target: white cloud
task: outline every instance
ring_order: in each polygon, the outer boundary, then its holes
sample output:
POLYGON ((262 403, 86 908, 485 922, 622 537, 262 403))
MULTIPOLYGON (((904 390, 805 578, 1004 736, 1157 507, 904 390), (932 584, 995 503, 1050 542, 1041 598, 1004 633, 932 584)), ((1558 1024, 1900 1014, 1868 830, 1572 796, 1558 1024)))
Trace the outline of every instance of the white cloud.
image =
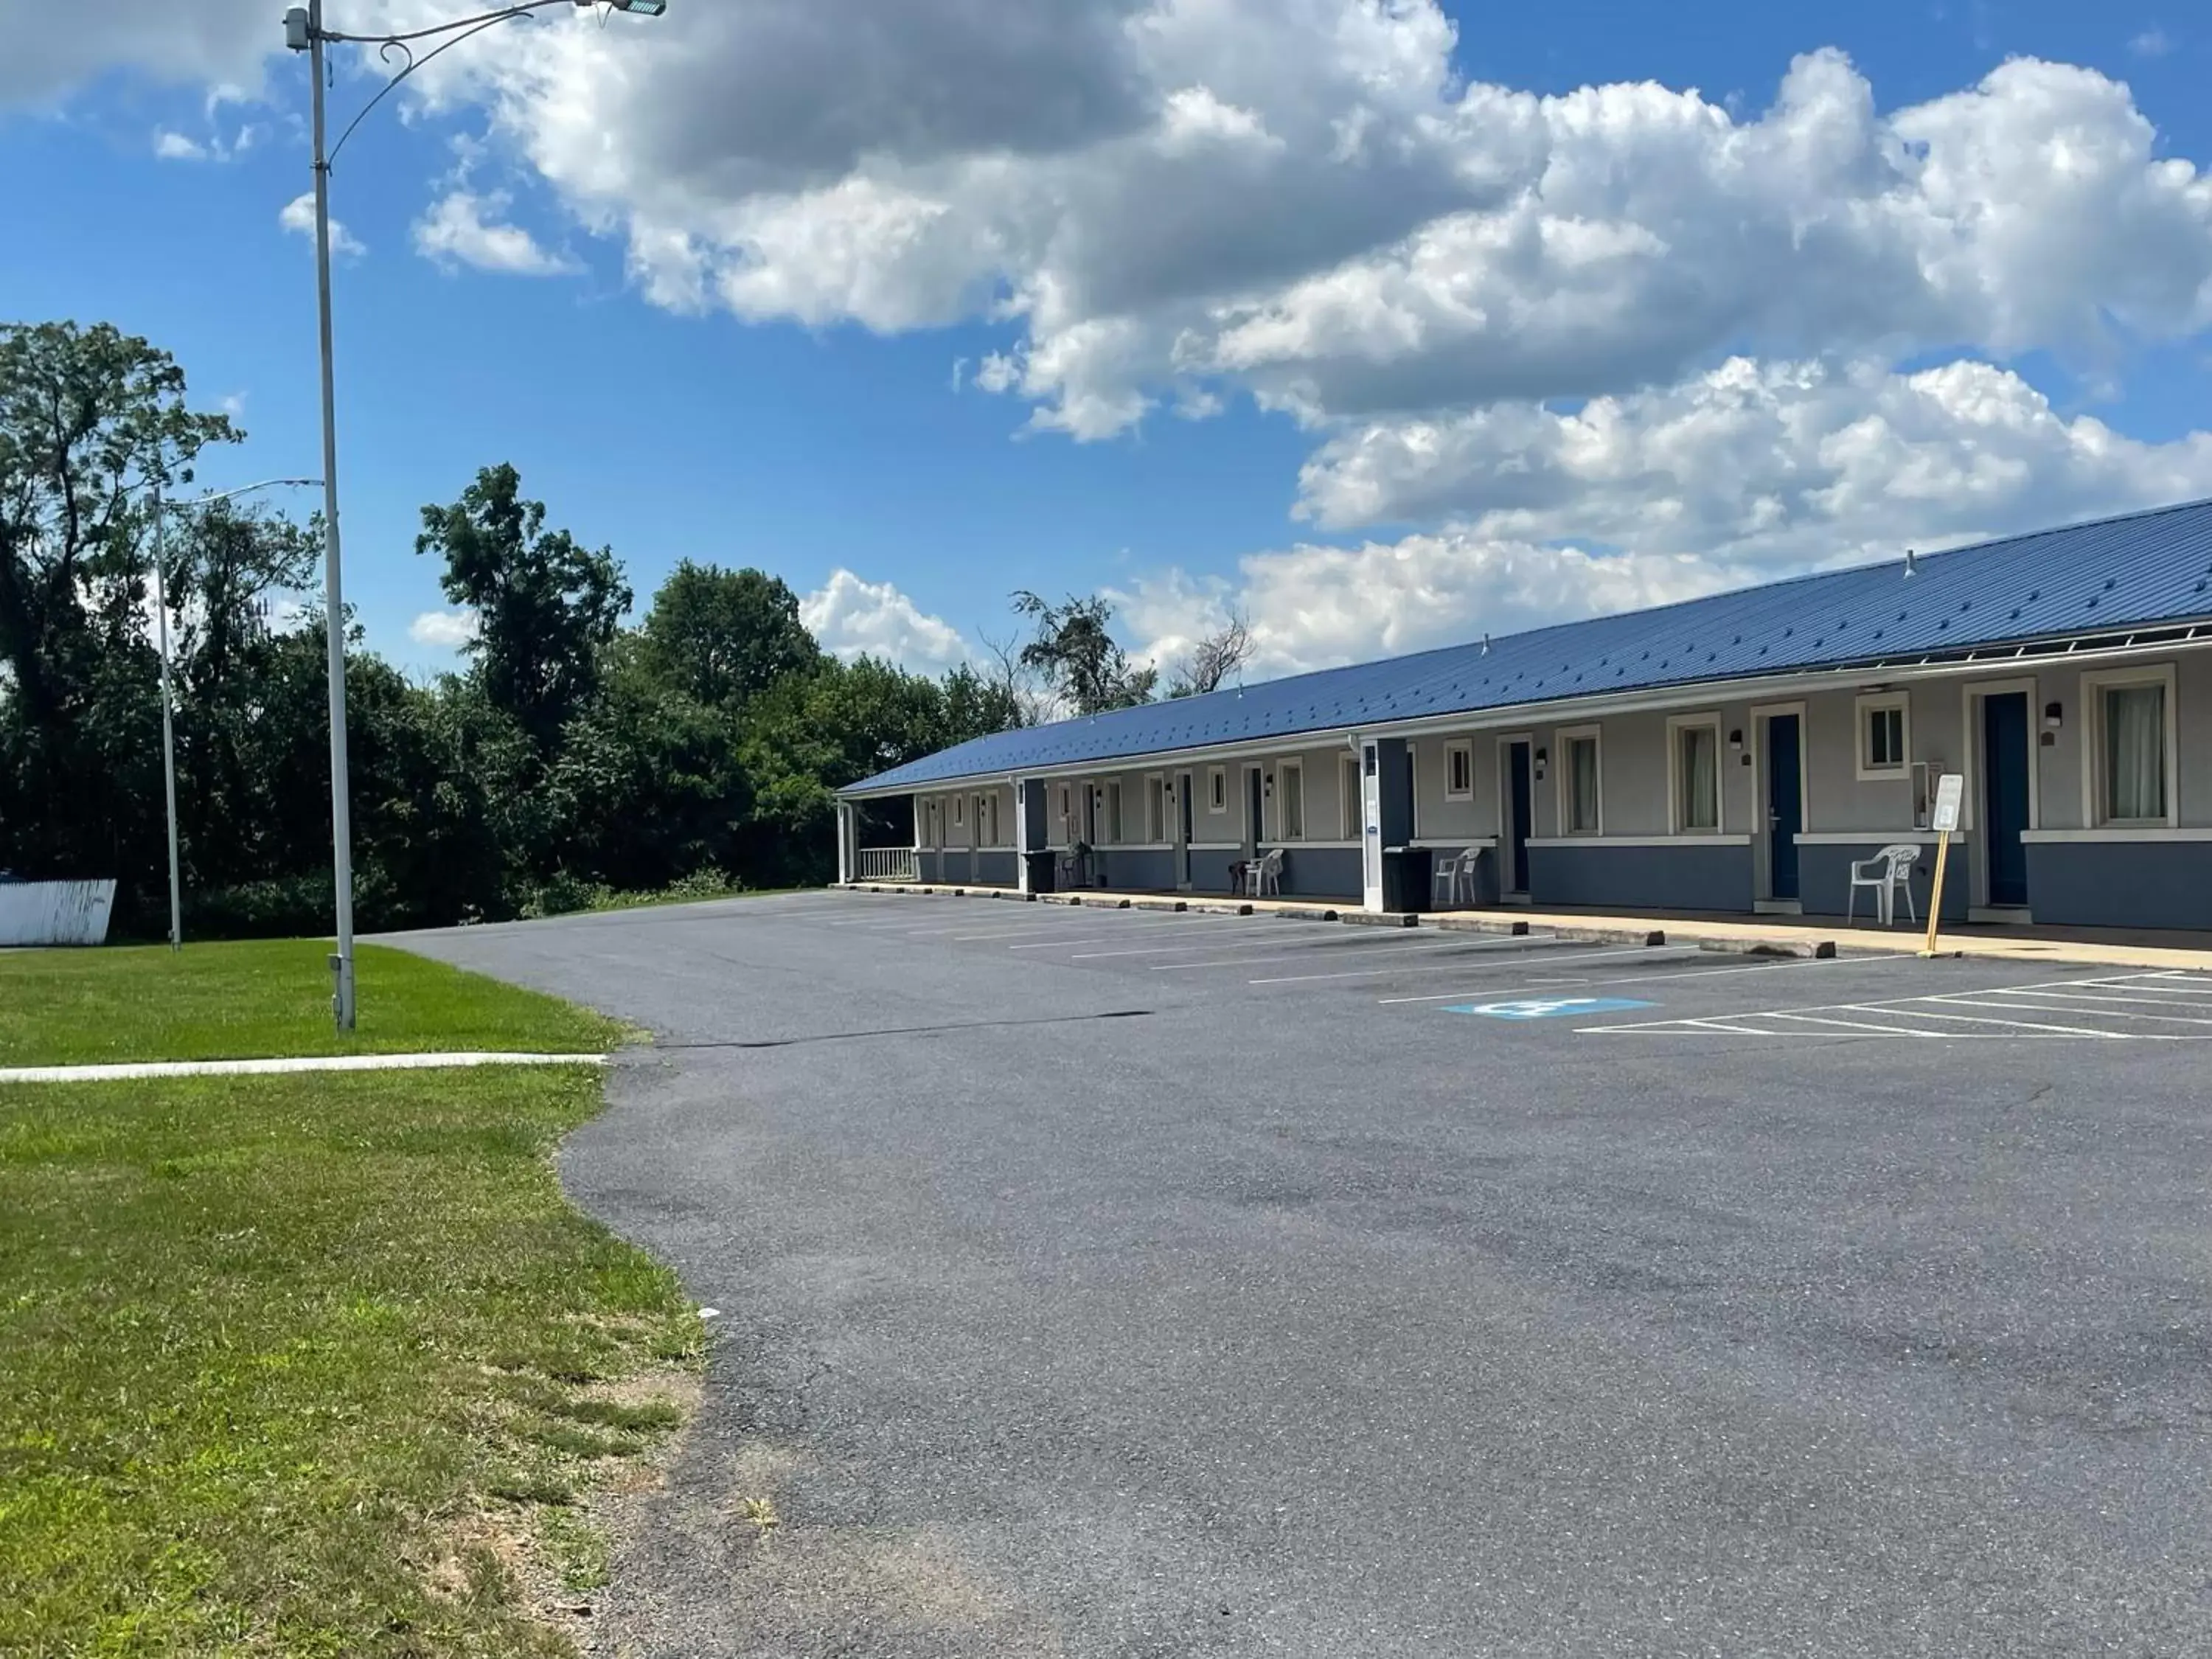
POLYGON ((973 653, 957 629, 939 617, 922 612, 908 596, 890 583, 868 583, 848 569, 835 570, 825 586, 801 599, 799 618, 825 649, 848 661, 864 654, 891 661, 915 672, 938 673, 969 660, 973 653))
POLYGON ((1174 661, 1198 635, 1219 626, 1232 607, 1246 618, 1255 647, 1246 673, 1253 680, 1404 653, 1582 617, 1671 602, 1741 582, 1739 569, 1693 557, 1595 552, 1451 531, 1352 547, 1303 544, 1243 558, 1235 581, 1194 578, 1175 568, 1144 577, 1116 594, 1118 618, 1136 642, 1133 653, 1149 660, 1174 661))
MULTIPOLYGON (((1240 394, 1291 414, 1313 434, 1300 509, 1324 530, 1417 526, 1423 534, 1255 554, 1225 583, 1167 571, 1123 584, 1124 623, 1167 655, 1232 605, 1249 614, 1267 666, 1307 665, 1856 556, 2211 490, 2206 436, 2151 444, 2045 399, 2022 368, 2048 354, 2103 392, 2148 353, 2199 342, 2212 326, 2212 175, 2176 153, 2121 82, 2085 67, 2014 58, 1972 84, 1899 108, 1834 51, 1779 64, 1771 103, 1624 82, 1546 96, 1459 75, 1455 31, 1437 0, 1067 0, 1047 9, 958 0, 755 0, 681 7, 655 23, 567 15, 429 65, 408 95, 484 130, 416 236, 446 258, 529 270, 555 259, 467 182, 471 161, 527 165, 588 231, 618 242, 640 292, 660 307, 896 332, 982 319, 1001 335, 955 382, 1028 403, 1031 426, 1100 440, 1167 412, 1202 420, 1240 394)), ((270 26, 249 0, 179 8, 125 0, 100 47, 57 44, 46 6, 0 0, 0 20, 41 27, 28 58, 0 70, 0 96, 40 94, 109 64, 249 85, 270 26)), ((957 632, 888 586, 842 573, 807 605, 829 644, 940 665, 967 654, 957 632)), ((359 0, 360 15, 397 26, 438 20, 436 0, 359 0)), ((2132 43, 2146 57, 2174 44, 2154 29, 2132 43)))
POLYGON ((126 70, 172 83, 216 82, 238 88, 258 84, 264 58, 282 46, 281 9, 260 0, 100 0, 96 21, 77 15, 88 9, 55 4, 50 0, 0 0, 0 37, 9 46, 0 56, 0 104, 51 101, 109 70, 126 70))
POLYGON ((414 244, 419 252, 449 267, 456 264, 505 274, 532 276, 571 274, 581 268, 573 258, 547 251, 525 229, 511 223, 496 222, 511 209, 511 198, 503 191, 481 196, 463 189, 448 193, 414 228, 414 244))
POLYGON ((1303 471, 1303 513, 1326 526, 1457 520, 1485 534, 1536 541, 1578 538, 1656 554, 1713 555, 1788 568, 1892 552, 1909 541, 1957 539, 2212 493, 2212 432, 2156 444, 2129 439, 2090 415, 2063 416, 2017 373, 1968 360, 1899 374, 1875 363, 1756 362, 1739 358, 1670 388, 1592 400, 1568 414, 1528 404, 1351 426, 1325 443, 1303 471))
POLYGON ((416 645, 437 650, 459 651, 475 641, 478 633, 479 619, 474 611, 465 609, 452 611, 433 611, 418 614, 409 626, 409 636, 416 645))
MULTIPOLYGON (((312 240, 315 234, 315 199, 312 191, 295 198, 281 210, 279 222, 284 230, 312 240)), ((366 253, 367 249, 347 228, 343 223, 334 217, 330 222, 331 248, 334 257, 358 257, 366 253)))
POLYGON ((2176 41, 2161 27, 2154 26, 2133 36, 2129 42, 2129 50, 2139 58, 2154 58, 2166 55, 2175 48, 2176 41))
POLYGON ((895 331, 992 315, 1018 331, 993 383, 1038 404, 1037 424, 1091 438, 1119 432, 1164 404, 1191 409, 1190 385, 1249 392, 1312 421, 1546 396, 1590 396, 1678 380, 1723 356, 2055 350, 2094 364, 2129 342, 2183 339, 2212 325, 2212 179, 2167 155, 2123 84, 2085 68, 2014 59, 1965 90, 1884 113, 1869 83, 1839 53, 1815 52, 1790 66, 1771 108, 1743 118, 1693 92, 1619 83, 1547 97, 1453 76, 1454 30, 1431 0, 1079 0, 1055 12, 1078 51, 1036 24, 988 39, 972 0, 921 0, 892 10, 850 0, 770 0, 601 32, 546 27, 515 52, 434 66, 431 96, 487 101, 496 136, 536 166, 589 224, 623 236, 644 291, 662 303, 895 331))
POLYGON ((206 160, 209 153, 205 146, 186 136, 169 130, 157 131, 155 141, 155 153, 159 159, 196 161, 206 160))

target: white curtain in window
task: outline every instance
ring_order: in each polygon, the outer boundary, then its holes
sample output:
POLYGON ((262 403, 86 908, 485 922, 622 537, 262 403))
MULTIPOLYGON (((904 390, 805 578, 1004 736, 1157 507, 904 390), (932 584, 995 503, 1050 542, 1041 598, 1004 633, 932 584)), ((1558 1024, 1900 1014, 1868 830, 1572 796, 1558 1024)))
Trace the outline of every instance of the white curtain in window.
POLYGON ((1598 747, 1595 738, 1571 739, 1567 745, 1571 767, 1571 829, 1578 832, 1595 832, 1598 829, 1598 747))
POLYGON ((1678 781, 1683 830, 1711 830, 1718 829, 1717 734, 1714 727, 1691 726, 1680 729, 1680 776, 1678 781))
POLYGON ((2113 820, 2157 820, 2166 814, 2165 719, 2165 687, 2157 684, 2108 688, 2105 693, 2106 815, 2113 820))

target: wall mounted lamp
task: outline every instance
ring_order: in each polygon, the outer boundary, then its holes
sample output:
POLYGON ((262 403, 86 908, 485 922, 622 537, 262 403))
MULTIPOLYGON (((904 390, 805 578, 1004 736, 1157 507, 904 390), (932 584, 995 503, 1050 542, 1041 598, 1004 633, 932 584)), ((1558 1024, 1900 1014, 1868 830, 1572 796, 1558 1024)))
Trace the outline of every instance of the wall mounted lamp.
POLYGON ((1548 748, 1539 747, 1534 752, 1534 770, 1535 781, 1542 781, 1545 778, 1548 760, 1548 748))
POLYGON ((2045 706, 2043 717, 2043 724, 2045 732, 2055 732, 2063 728, 2063 706, 2060 702, 2051 702, 2045 706))

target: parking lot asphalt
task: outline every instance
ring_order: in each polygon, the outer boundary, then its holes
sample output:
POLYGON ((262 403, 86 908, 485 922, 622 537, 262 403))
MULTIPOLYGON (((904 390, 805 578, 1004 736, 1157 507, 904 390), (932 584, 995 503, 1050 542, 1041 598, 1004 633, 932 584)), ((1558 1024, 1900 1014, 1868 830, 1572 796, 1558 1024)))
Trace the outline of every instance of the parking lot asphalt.
POLYGON ((1765 961, 1694 951, 939 897, 816 894, 408 936, 395 942, 637 1020, 659 1036, 611 1069, 610 1111, 568 1143, 562 1173, 580 1203, 670 1261, 718 1317, 706 1407, 601 1609, 603 1650, 659 1656, 2212 1655, 2212 1228, 2207 1221, 2212 979, 1958 961, 1765 961))

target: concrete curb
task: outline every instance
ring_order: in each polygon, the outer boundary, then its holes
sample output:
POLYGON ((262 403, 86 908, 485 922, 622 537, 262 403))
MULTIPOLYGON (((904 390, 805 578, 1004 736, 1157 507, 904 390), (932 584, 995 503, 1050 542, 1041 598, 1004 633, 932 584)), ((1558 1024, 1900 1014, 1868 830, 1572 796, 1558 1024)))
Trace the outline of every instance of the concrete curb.
MULTIPOLYGON (((1692 946, 1716 953, 1811 959, 1831 959, 1838 954, 1838 942, 1802 934, 1780 934, 1740 938, 1701 938, 1693 934, 1671 941, 1680 947, 1692 946)), ((1667 931, 1658 928, 1547 926, 1546 935, 1576 943, 1614 944, 1656 947, 1670 943, 1667 931)), ((1428 917, 1429 924, 1440 931, 1460 931, 1508 936, 1526 936, 1532 929, 1526 921, 1443 915, 1428 917)), ((1867 951, 1868 955, 1892 954, 1885 951, 1867 951)))

